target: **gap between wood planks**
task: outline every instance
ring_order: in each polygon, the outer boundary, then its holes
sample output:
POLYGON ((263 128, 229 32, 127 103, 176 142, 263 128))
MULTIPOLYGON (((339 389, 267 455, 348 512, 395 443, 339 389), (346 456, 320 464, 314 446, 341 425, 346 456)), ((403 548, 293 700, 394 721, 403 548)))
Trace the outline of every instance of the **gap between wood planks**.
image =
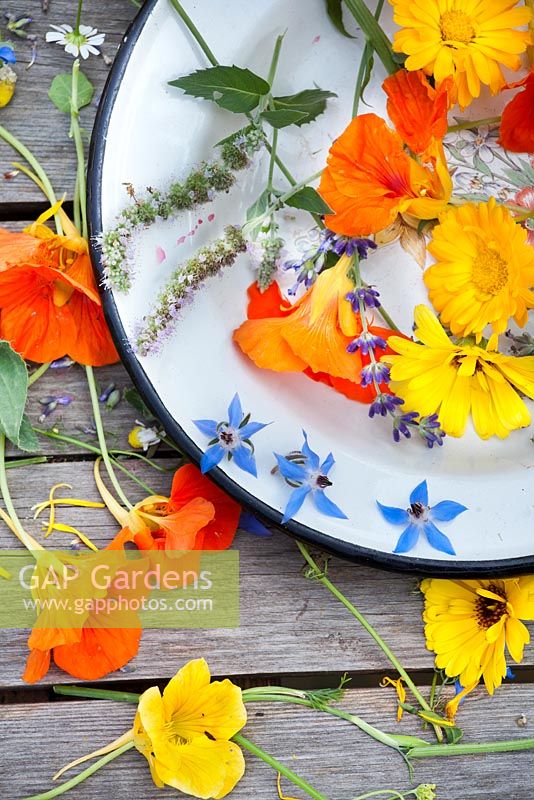
MULTIPOLYGON (((258 686, 275 685, 304 690, 327 688, 334 688, 340 683, 340 672, 326 672, 316 674, 296 673, 229 675, 216 675, 212 676, 215 681, 227 677, 242 688, 248 688, 258 686)), ((52 702, 69 702, 80 700, 80 698, 58 695, 54 693, 51 685, 35 685, 0 690, 0 705, 52 702)), ((104 681, 90 682, 81 681, 76 685, 86 687, 141 693, 156 683, 163 689, 169 678, 162 678, 158 681, 129 679, 125 677, 124 681, 118 681, 108 684, 104 681)), ((346 672, 350 681, 345 688, 349 689, 376 688, 385 674, 396 676, 395 670, 388 670, 386 664, 383 671, 368 671, 346 672)), ((514 666, 514 684, 534 684, 534 667, 514 666)), ((430 686, 434 672, 429 670, 411 670, 410 674, 416 685, 426 687, 430 686)))

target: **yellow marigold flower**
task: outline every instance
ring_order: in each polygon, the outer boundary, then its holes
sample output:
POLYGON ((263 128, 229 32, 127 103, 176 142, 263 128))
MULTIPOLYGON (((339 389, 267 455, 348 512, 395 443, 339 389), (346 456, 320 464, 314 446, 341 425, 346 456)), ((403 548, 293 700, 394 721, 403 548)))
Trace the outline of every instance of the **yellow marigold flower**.
POLYGON ((148 760, 154 782, 160 788, 167 784, 186 794, 201 798, 223 798, 233 789, 244 773, 244 759, 240 748, 229 740, 245 725, 247 717, 240 689, 228 680, 210 682, 209 668, 204 658, 189 662, 173 677, 161 695, 158 687, 151 687, 141 695, 134 724, 134 745, 148 760))
POLYGON ((493 580, 461 580, 426 579, 422 582, 421 589, 425 596, 425 607, 423 615, 427 647, 436 654, 435 662, 438 669, 443 669, 449 678, 458 676, 462 685, 471 688, 482 678, 490 695, 500 685, 506 673, 505 649, 517 664, 522 660, 524 647, 530 640, 529 632, 521 620, 534 620, 534 576, 525 576, 520 578, 493 580))
POLYGON ((491 325, 494 333, 499 334, 506 330, 511 317, 522 328, 528 321, 528 309, 534 308, 534 293, 530 287, 534 286, 534 250, 527 240, 528 232, 516 222, 505 207, 497 205, 493 197, 487 202, 469 203, 445 212, 440 218, 440 223, 434 228, 428 249, 437 262, 426 270, 424 278, 432 304, 440 314, 441 321, 448 326, 453 334, 463 336, 474 334, 479 342, 486 325, 491 325))
POLYGON ((451 341, 435 315, 423 304, 415 308, 415 337, 420 343, 395 336, 389 338, 388 345, 397 355, 386 355, 381 359, 391 365, 391 390, 404 400, 403 411, 417 411, 423 416, 437 413, 442 428, 449 435, 457 437, 463 435, 470 414, 478 436, 485 440, 494 435, 505 439, 512 430, 528 426, 531 420, 529 411, 516 389, 534 400, 534 356, 515 357, 484 349, 478 345, 456 344, 451 341))
POLYGON ((394 51, 407 54, 405 68, 410 71, 421 69, 433 76, 438 84, 450 76, 453 78, 458 102, 464 108, 480 94, 481 83, 488 85, 493 94, 498 93, 506 81, 500 65, 513 70, 520 69, 520 54, 524 53, 530 42, 530 32, 516 28, 528 25, 532 15, 531 10, 515 0, 410 0, 390 0, 394 10, 394 21, 402 28, 394 35, 393 46, 394 51))
POLYGON ((7 64, 3 64, 0 58, 0 108, 6 106, 11 100, 14 94, 17 76, 13 69, 7 64))

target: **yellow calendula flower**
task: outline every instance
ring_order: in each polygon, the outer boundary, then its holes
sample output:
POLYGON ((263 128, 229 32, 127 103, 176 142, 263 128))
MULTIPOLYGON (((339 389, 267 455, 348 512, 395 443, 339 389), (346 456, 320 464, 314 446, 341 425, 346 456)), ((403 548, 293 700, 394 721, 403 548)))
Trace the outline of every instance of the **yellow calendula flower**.
POLYGON ((450 340, 437 318, 427 306, 420 305, 415 308, 415 337, 419 343, 395 336, 389 338, 388 345, 397 355, 384 355, 382 360, 391 365, 391 390, 404 400, 403 411, 416 411, 423 416, 437 413, 442 429, 449 435, 457 437, 463 435, 470 414, 477 434, 484 440, 494 435, 505 439, 512 430, 528 426, 532 420, 528 409, 516 389, 534 400, 534 356, 515 357, 488 350, 473 344, 456 344, 450 340))
POLYGON ((438 84, 449 77, 453 77, 456 97, 461 107, 465 107, 480 94, 481 84, 488 85, 492 93, 496 94, 506 82, 501 66, 517 71, 520 67, 520 57, 530 43, 530 32, 517 29, 530 23, 532 11, 517 0, 419 0, 390 0, 394 10, 394 20, 401 28, 394 36, 393 51, 407 54, 405 68, 410 71, 421 69, 433 76, 438 84))
POLYGON ((421 589, 425 596, 425 606, 423 615, 427 647, 436 654, 435 662, 438 669, 443 669, 448 677, 458 677, 462 685, 471 688, 482 678, 490 695, 500 685, 507 672, 505 656, 506 648, 516 664, 522 660, 524 647, 530 640, 529 632, 521 620, 534 620, 534 575, 510 579, 480 580, 461 580, 426 579, 422 582, 421 589))
POLYGON ((428 250, 437 261, 423 274, 432 304, 440 314, 441 321, 448 326, 453 334, 463 336, 474 334, 479 342, 486 325, 491 325, 495 334, 504 333, 512 317, 521 328, 528 322, 528 310, 534 306, 534 250, 527 240, 527 231, 516 222, 505 207, 497 205, 493 197, 487 202, 469 203, 445 212, 434 229, 428 250))
POLYGON ((189 662, 173 677, 161 695, 159 687, 151 687, 141 695, 134 724, 134 745, 148 760, 154 782, 159 788, 169 785, 186 794, 199 798, 223 798, 232 790, 244 774, 245 764, 240 748, 229 740, 245 725, 247 717, 240 689, 228 680, 210 682, 209 668, 204 658, 189 662))
POLYGON ((0 58, 0 109, 8 104, 14 95, 17 76, 13 69, 8 64, 4 64, 0 58))

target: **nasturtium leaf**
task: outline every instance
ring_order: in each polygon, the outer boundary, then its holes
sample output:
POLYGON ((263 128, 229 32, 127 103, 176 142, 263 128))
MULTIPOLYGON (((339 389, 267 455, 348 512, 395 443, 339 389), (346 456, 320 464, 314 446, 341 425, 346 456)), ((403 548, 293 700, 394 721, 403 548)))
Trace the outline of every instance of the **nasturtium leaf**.
POLYGON ((307 114, 301 111, 285 109, 278 110, 271 110, 263 112, 260 116, 273 127, 278 129, 286 127, 293 124, 298 125, 302 124, 307 121, 307 114))
POLYGON ((329 206, 325 202, 314 188, 308 186, 301 189, 286 200, 286 205, 320 215, 333 213, 329 206))
POLYGON ((236 113, 248 113, 257 107, 261 98, 269 93, 270 87, 266 81, 249 70, 238 67, 234 66, 216 66, 197 71, 176 80, 170 81, 170 85, 182 89, 187 95, 212 100, 221 107, 236 113))
POLYGON ((28 378, 28 371, 24 360, 15 352, 7 341, 0 341, 0 429, 10 441, 17 445, 27 398, 28 378))
POLYGON ((343 7, 342 0, 326 0, 327 12, 328 15, 334 25, 340 33, 349 38, 355 38, 347 30, 343 21, 342 9, 343 7))
MULTIPOLYGON (((72 73, 63 73, 55 76, 48 91, 48 95, 53 104, 63 113, 70 113, 71 109, 72 87, 72 73)), ((77 100, 77 106, 78 110, 89 104, 92 99, 94 91, 93 85, 80 69, 78 73, 77 100)))
POLYGON ((149 420, 153 419, 153 415, 144 402, 137 390, 133 387, 129 387, 124 390, 123 395, 124 399, 140 414, 143 420, 149 420))
POLYGON ((34 452, 38 450, 39 446, 38 438, 33 430, 32 426, 27 417, 23 414, 22 422, 19 431, 17 439, 15 442, 16 446, 21 450, 28 452, 34 452))
POLYGON ((326 108, 327 100, 337 96, 335 93, 317 88, 312 89, 307 89, 289 96, 274 97, 272 102, 274 109, 295 112, 299 112, 304 115, 301 120, 294 123, 299 126, 311 122, 324 112, 326 108))

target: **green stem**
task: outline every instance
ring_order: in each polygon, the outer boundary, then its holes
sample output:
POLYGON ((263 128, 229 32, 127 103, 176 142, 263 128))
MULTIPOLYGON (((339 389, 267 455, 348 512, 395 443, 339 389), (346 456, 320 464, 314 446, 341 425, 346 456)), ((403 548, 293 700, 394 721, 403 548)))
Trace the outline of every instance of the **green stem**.
POLYGON ((278 129, 273 129, 271 150, 269 164, 267 183, 267 190, 272 192, 273 188, 273 179, 275 162, 277 145, 278 141, 278 129))
POLYGON ((501 115, 477 120, 465 121, 452 126, 448 126, 447 133, 471 129, 483 125, 498 124, 501 120, 501 115))
POLYGON ((237 734, 233 737, 233 741, 263 761, 285 777, 300 789, 316 800, 327 800, 325 796, 316 791, 312 786, 276 759, 270 755, 246 738, 239 734, 237 734))
POLYGON ((47 463, 48 460, 46 456, 42 456, 40 457, 31 457, 22 459, 18 459, 7 461, 5 466, 7 470, 14 468, 37 465, 40 464, 47 463))
MULTIPOLYGON (((361 99, 362 88, 367 75, 368 65, 373 52, 373 48, 369 40, 367 39, 363 50, 358 72, 355 89, 352 113, 352 118, 356 117, 358 113, 359 103, 361 99)), ((374 17, 378 23, 382 11, 385 0, 379 0, 374 15, 374 17)))
POLYGON ((53 688, 54 693, 59 695, 116 701, 123 702, 133 703, 137 704, 139 700, 140 695, 136 693, 125 692, 121 691, 100 689, 87 687, 88 688, 68 685, 54 685, 53 688))
POLYGON ((76 21, 74 29, 77 32, 79 32, 79 28, 81 20, 81 17, 83 5, 83 0, 78 0, 78 5, 77 12, 76 21))
POLYGON ((368 800, 368 798, 377 797, 388 794, 387 800, 404 800, 409 796, 416 793, 413 791, 409 791, 404 794, 402 794, 393 789, 382 789, 369 792, 358 796, 351 800, 368 800))
MULTIPOLYGON (((81 231, 82 235, 86 240, 88 236, 86 197, 85 156, 79 121, 78 96, 79 72, 79 60, 75 59, 72 70, 71 107, 70 115, 71 119, 70 134, 74 140, 77 159, 77 174, 76 178, 77 198, 79 205, 81 217, 81 231)), ((80 0, 80 12, 82 0, 80 0)))
POLYGON ((446 757, 450 756, 461 755, 493 753, 520 751, 534 749, 534 738, 522 739, 482 743, 462 744, 443 744, 437 745, 417 746, 410 749, 407 754, 411 758, 446 757))
POLYGON ((170 0, 171 4, 183 21, 199 45, 207 59, 211 64, 213 66, 217 66, 219 63, 200 32, 184 9, 181 3, 177 0, 170 0))
MULTIPOLYGON (((46 173, 33 153, 13 135, 0 125, 0 137, 2 138, 26 160, 40 180, 44 188, 44 192, 51 206, 55 204, 57 200, 54 191, 46 173)), ((59 214, 56 214, 54 218, 58 233, 61 234, 63 231, 59 214)))
POLYGON ((28 387, 35 383, 38 379, 44 375, 49 368, 51 362, 43 364, 35 370, 29 375, 28 382, 28 387))
POLYGON ((345 4, 355 19, 364 34, 373 47, 388 73, 392 74, 398 70, 399 66, 396 62, 393 53, 390 41, 381 27, 373 15, 362 0, 345 0, 345 4))
POLYGON ((383 319, 389 327, 391 329, 398 332, 401 332, 400 329, 389 314, 384 308, 382 304, 377 308, 378 312, 383 319))
POLYGON ((11 498, 8 486, 6 468, 5 451, 6 439, 4 434, 0 432, 0 491, 8 514, 14 527, 14 533, 24 546, 35 556, 35 551, 42 551, 43 547, 29 534, 25 531, 19 519, 11 498))
POLYGON ((46 792, 24 798, 24 800, 49 800, 63 794, 81 783, 107 764, 134 746, 134 742, 132 741, 127 743, 107 754, 81 772, 73 778, 46 792))
POLYGON ((102 421, 93 369, 88 365, 85 367, 91 399, 92 407, 101 454, 110 480, 119 498, 130 511, 133 507, 124 493, 118 481, 113 468, 108 451, 102 421))
POLYGON ((326 576, 313 559, 305 545, 297 540, 297 546, 319 582, 323 584, 349 611, 372 637, 381 649, 402 678, 420 705, 425 710, 432 711, 428 703, 419 691, 402 665, 386 643, 373 627, 361 613, 326 576))
MULTIPOLYGON (((48 431, 34 427, 33 430, 39 435, 49 438, 67 443, 76 445, 96 454, 103 457, 102 450, 95 446, 72 437, 48 431)), ((125 467, 117 460, 112 458, 112 464, 140 486, 150 495, 158 494, 155 490, 150 487, 125 467)), ((126 451, 107 451, 110 452, 128 452, 126 451)), ((137 455, 132 453, 131 455, 137 455)))
POLYGON ((267 81, 271 87, 274 81, 275 76, 278 65, 281 49, 285 34, 282 34, 277 37, 275 44, 267 78, 267 81))
POLYGON ((81 215, 79 193, 79 181, 78 174, 76 174, 74 193, 73 202, 73 221, 76 228, 79 232, 81 229, 81 215))
POLYGON ((307 185, 321 176, 323 170, 320 170, 301 181, 291 186, 289 190, 276 199, 266 210, 264 213, 247 223, 243 227, 243 235, 246 236, 247 225, 256 227, 274 214, 278 209, 282 208, 286 201, 296 193, 307 185))

